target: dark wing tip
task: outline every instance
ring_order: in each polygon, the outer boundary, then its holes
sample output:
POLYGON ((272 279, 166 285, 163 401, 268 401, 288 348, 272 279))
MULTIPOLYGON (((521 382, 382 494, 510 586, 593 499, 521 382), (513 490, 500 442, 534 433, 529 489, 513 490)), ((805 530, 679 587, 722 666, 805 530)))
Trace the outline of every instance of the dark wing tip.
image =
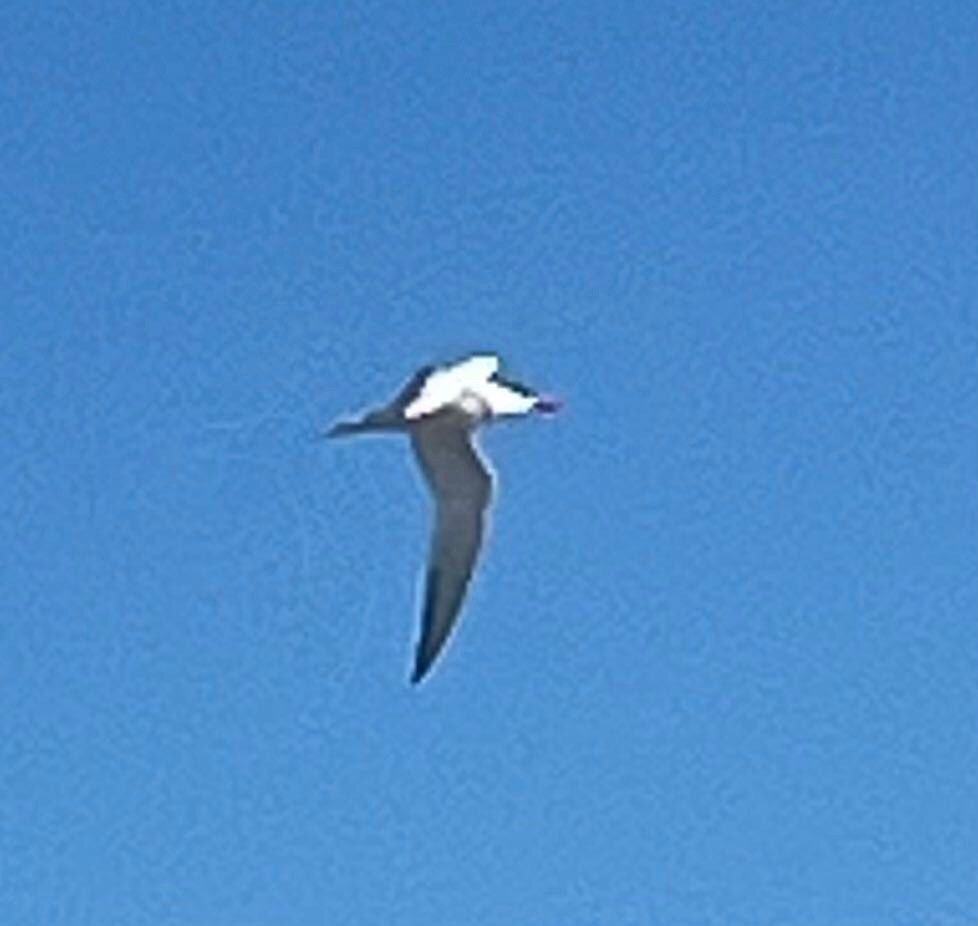
POLYGON ((426 653, 424 647, 424 643, 422 640, 418 645, 415 656, 415 663, 410 678, 410 684, 415 685, 422 681, 428 672, 432 665, 436 654, 432 653, 426 653))
POLYGON ((437 569, 432 568, 427 571, 426 581, 425 598, 422 612, 421 633, 416 646, 414 667, 410 679, 411 684, 416 684, 423 679, 431 667, 441 648, 442 641, 435 639, 433 621, 439 583, 439 574, 437 569))

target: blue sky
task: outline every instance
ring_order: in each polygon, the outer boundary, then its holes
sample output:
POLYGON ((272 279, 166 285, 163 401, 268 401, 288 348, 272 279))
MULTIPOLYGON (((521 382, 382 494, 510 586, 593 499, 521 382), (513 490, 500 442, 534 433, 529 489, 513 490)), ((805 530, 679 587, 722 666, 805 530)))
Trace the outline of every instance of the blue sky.
POLYGON ((978 312, 978 47, 972 3, 753 3, 429 4, 355 1, 347 4, 4 4, 0 34, 0 172, 4 179, 0 393, 4 426, 0 582, 0 922, 144 926, 521 923, 677 926, 973 926, 978 916, 978 312), (407 685, 430 508, 405 445, 393 439, 334 445, 314 439, 321 426, 394 392, 416 367, 476 349, 500 351, 513 375, 567 400, 561 416, 493 427, 483 441, 501 476, 490 541, 457 635, 423 686, 407 685))

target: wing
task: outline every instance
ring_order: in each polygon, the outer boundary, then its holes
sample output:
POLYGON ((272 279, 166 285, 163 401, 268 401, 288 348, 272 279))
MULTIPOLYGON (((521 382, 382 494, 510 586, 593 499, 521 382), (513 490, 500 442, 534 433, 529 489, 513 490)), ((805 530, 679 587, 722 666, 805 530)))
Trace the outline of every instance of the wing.
POLYGON ((412 430, 412 443, 423 472, 435 498, 436 519, 427 573, 420 635, 416 650, 412 682, 418 682, 424 677, 444 646, 457 620, 478 555, 484 532, 484 514, 491 496, 491 476, 472 445, 469 431, 461 417, 450 414, 433 416, 416 424, 412 430))
POLYGON ((421 368, 413 375, 400 391, 392 404, 397 407, 403 409, 420 396, 426 383, 435 371, 436 367, 428 365, 421 368))

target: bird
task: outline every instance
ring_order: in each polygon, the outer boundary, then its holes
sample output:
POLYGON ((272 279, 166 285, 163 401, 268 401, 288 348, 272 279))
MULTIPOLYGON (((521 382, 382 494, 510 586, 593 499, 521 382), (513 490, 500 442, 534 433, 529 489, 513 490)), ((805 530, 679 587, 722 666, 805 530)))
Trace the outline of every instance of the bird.
POLYGON ((477 429, 496 419, 557 412, 562 403, 501 375, 499 355, 480 352, 443 366, 430 365, 419 368, 390 403, 365 413, 361 418, 337 422, 325 435, 333 439, 375 433, 404 433, 409 437, 416 460, 433 497, 435 512, 421 608, 421 622, 410 680, 413 685, 422 681, 431 669, 456 625, 484 538, 487 514, 493 491, 493 473, 474 440, 477 429))

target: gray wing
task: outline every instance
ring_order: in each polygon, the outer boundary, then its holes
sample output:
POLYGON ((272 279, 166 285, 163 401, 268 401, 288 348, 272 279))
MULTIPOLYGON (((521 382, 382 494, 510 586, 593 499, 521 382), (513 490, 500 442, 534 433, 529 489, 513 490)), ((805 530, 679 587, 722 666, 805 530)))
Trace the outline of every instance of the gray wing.
POLYGON ((442 649, 456 622, 478 555, 484 532, 484 514, 491 496, 491 476, 471 443, 471 434, 464 421, 452 414, 432 416, 417 423, 411 433, 414 450, 436 502, 436 518, 427 573, 420 634, 411 681, 416 683, 424 677, 442 649))

